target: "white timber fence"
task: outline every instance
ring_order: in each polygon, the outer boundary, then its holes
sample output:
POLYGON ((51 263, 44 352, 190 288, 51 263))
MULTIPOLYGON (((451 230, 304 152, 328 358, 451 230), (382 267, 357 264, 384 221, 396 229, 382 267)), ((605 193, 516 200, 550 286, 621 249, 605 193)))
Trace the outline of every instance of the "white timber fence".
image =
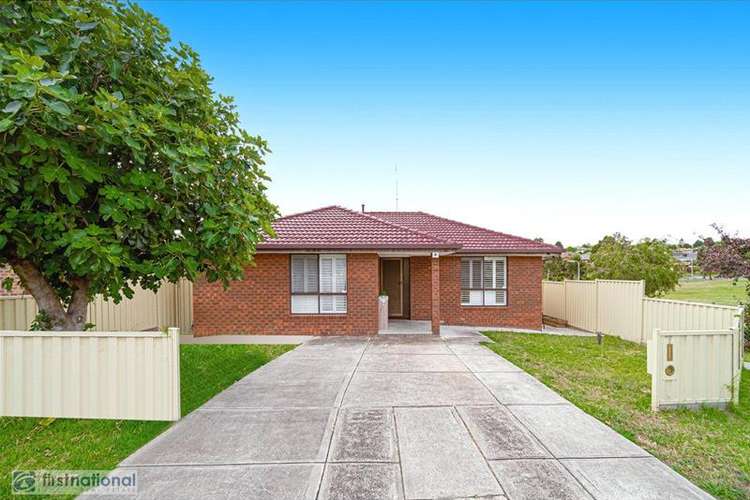
POLYGON ((108 332, 0 331, 0 416, 158 420, 178 421, 180 413, 179 328, 170 328, 165 332, 108 332))
MULTIPOLYGON (((169 327, 179 327, 182 333, 192 333, 192 282, 183 279, 174 284, 165 282, 156 293, 138 287, 134 287, 134 295, 132 299, 124 299, 118 304, 98 296, 88 305, 87 322, 94 325, 93 330, 101 332, 116 331, 134 331, 163 330, 169 327)), ((0 330, 28 330, 38 311, 36 302, 30 294, 20 296, 0 296, 0 330)))

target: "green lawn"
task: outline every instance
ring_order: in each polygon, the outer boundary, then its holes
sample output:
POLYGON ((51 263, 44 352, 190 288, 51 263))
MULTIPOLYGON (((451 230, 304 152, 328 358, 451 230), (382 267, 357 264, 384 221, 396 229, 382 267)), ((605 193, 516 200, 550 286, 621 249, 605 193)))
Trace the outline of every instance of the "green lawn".
POLYGON ((682 410, 655 412, 650 411, 650 377, 646 371, 646 347, 613 337, 605 337, 603 344, 599 346, 594 338, 492 332, 487 335, 495 341, 485 345, 530 373, 585 411, 604 422, 640 446, 646 449, 698 485, 719 498, 736 499, 750 498, 750 371, 743 370, 739 405, 726 411, 707 408, 698 411, 682 410))
POLYGON ((720 304, 727 305, 736 305, 742 302, 747 302, 748 299, 746 291, 747 279, 739 280, 735 286, 733 280, 721 279, 709 280, 681 281, 676 290, 668 293, 663 297, 669 299, 720 304))
MULTIPOLYGON (((10 483, 11 471, 15 469, 112 469, 121 461, 167 428, 169 422, 19 418, 0 418, 0 498, 11 497, 10 483)), ((198 407, 214 395, 252 371, 295 347, 286 345, 182 345, 180 352, 181 404, 183 416, 198 407)))

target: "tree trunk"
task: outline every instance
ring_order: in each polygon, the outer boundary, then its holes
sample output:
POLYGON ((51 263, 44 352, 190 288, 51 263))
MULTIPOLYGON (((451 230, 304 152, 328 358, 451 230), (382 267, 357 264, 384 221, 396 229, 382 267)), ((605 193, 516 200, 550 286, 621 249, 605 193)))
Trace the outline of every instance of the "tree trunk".
POLYGON ((14 271, 19 277, 25 289, 29 291, 36 301, 40 312, 44 311, 51 321, 53 331, 81 331, 85 329, 88 300, 89 281, 83 278, 77 278, 73 280, 72 285, 74 292, 66 311, 56 291, 52 287, 33 263, 23 259, 11 259, 10 264, 14 271))

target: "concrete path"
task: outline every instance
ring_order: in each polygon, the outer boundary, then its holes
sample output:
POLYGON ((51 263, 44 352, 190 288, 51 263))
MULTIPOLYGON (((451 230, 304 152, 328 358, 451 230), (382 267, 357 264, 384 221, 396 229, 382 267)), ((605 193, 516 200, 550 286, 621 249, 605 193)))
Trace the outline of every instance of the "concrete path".
POLYGON ((522 370, 477 343, 477 335, 458 335, 450 337, 412 336, 383 336, 367 339, 340 337, 315 339, 282 356, 228 388, 124 461, 120 470, 137 470, 139 498, 398 499, 458 498, 477 497, 500 499, 685 499, 710 497, 639 447, 575 407, 522 370))

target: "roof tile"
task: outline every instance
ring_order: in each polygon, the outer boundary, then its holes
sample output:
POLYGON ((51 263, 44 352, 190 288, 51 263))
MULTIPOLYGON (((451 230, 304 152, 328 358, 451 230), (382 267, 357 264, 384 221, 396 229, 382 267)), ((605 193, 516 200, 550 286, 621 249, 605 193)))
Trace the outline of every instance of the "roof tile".
POLYGON ((418 230, 436 237, 453 241, 461 245, 461 252, 494 251, 513 253, 561 253, 561 249, 556 246, 539 242, 529 239, 483 228, 422 212, 367 212, 379 218, 392 222, 411 229, 418 230))
POLYGON ((311 249, 342 249, 458 249, 459 245, 441 238, 422 233, 418 230, 410 229, 365 213, 358 212, 337 206, 330 206, 279 218, 272 224, 277 236, 268 239, 258 245, 258 250, 311 249))
POLYGON ((561 249, 555 246, 537 242, 532 240, 482 228, 421 212, 358 212, 335 205, 278 218, 273 224, 276 236, 265 240, 258 245, 258 250, 343 250, 366 249, 397 250, 449 250, 465 252, 487 251, 509 253, 560 253, 561 249))

